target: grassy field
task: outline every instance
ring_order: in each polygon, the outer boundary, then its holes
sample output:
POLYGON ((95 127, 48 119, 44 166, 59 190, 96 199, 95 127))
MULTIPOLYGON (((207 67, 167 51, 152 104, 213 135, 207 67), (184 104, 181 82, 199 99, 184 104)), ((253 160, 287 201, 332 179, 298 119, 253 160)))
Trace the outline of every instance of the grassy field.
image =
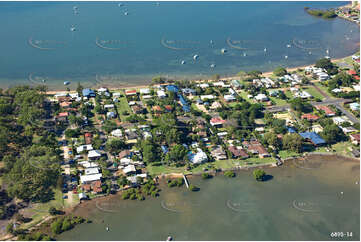
POLYGON ((275 104, 276 105, 284 105, 288 103, 287 100, 285 100, 275 97, 270 97, 270 101, 271 99, 275 104))
POLYGON ((303 89, 308 92, 310 94, 315 98, 324 99, 323 95, 319 92, 313 87, 310 87, 303 89))
POLYGON ((49 215, 49 208, 53 206, 54 207, 60 210, 64 209, 64 201, 62 197, 63 196, 62 192, 58 189, 54 189, 54 199, 46 203, 38 203, 34 204, 32 208, 29 208, 27 212, 33 213, 32 217, 31 215, 32 221, 28 223, 20 225, 22 226, 20 227, 24 229, 29 228, 38 223, 49 215))
POLYGON ((244 99, 249 102, 251 103, 255 103, 256 102, 252 99, 250 99, 246 96, 249 95, 246 91, 242 90, 238 93, 243 99, 244 99))
POLYGON ((294 156, 299 156, 299 154, 295 152, 286 150, 283 150, 279 152, 279 156, 283 159, 294 156))
POLYGON ((240 166, 254 165, 267 164, 276 162, 275 158, 269 157, 267 158, 249 158, 245 160, 228 159, 226 160, 219 160, 212 162, 208 162, 200 165, 188 171, 185 170, 185 167, 181 167, 177 168, 178 167, 158 166, 154 166, 148 165, 147 167, 147 171, 152 175, 157 175, 171 173, 183 173, 187 174, 192 173, 199 173, 203 172, 204 168, 210 169, 214 168, 221 169, 231 169, 240 166))
POLYGON ((320 89, 326 93, 330 96, 332 96, 330 92, 329 93, 328 88, 320 84, 322 83, 318 82, 315 82, 314 85, 315 85, 320 88, 320 89))
MULTIPOLYGON (((120 117, 122 121, 128 116, 123 115, 124 110, 125 111, 128 111, 129 114, 132 114, 132 111, 129 105, 125 96, 118 98, 119 102, 115 104, 117 105, 116 106, 118 111, 119 117, 120 117)), ((124 92, 122 92, 120 93, 124 95, 124 92)))

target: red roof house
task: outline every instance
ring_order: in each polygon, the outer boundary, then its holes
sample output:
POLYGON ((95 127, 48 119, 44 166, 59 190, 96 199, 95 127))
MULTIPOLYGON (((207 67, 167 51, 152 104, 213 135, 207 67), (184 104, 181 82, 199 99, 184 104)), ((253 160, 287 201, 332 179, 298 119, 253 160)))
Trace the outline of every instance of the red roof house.
POLYGON ((310 121, 315 121, 319 119, 320 118, 316 115, 312 114, 304 114, 301 116, 302 119, 306 119, 310 121))

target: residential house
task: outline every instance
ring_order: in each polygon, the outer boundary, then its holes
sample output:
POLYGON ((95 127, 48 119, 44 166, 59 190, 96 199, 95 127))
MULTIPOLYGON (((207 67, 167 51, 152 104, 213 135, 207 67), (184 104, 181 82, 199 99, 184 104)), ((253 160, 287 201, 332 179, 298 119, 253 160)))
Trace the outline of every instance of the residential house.
POLYGON ((216 160, 222 160, 227 159, 226 153, 220 145, 218 145, 212 149, 211 153, 212 157, 216 160))
POLYGON ((140 89, 140 94, 145 95, 149 95, 150 93, 150 89, 148 88, 144 88, 140 89))
POLYGON ((214 117, 210 120, 210 124, 213 126, 217 127, 221 127, 226 121, 219 117, 214 117))
POLYGON ((242 149, 238 149, 238 147, 232 145, 228 147, 228 149, 232 154, 233 158, 248 158, 249 156, 246 151, 242 149))
POLYGON ((112 131, 111 130, 111 135, 115 137, 122 137, 123 136, 122 131, 121 129, 116 129, 112 131))
POLYGON ((204 162, 207 162, 208 160, 207 154, 206 153, 201 150, 203 149, 197 148, 197 153, 193 154, 193 153, 188 155, 189 160, 194 164, 200 164, 204 162))
POLYGON ((87 145, 82 145, 76 148, 78 154, 83 153, 81 152, 93 150, 92 144, 85 144, 87 145))
POLYGON ((87 132, 87 133, 84 134, 85 142, 85 144, 91 144, 92 142, 92 133, 87 132))
POLYGON ((254 97, 255 100, 263 102, 264 101, 268 101, 269 100, 267 96, 264 94, 261 93, 257 95, 254 97))
POLYGON ((157 96, 160 98, 165 98, 167 96, 165 92, 162 90, 158 90, 157 92, 157 96))
POLYGON ((133 105, 131 108, 135 114, 141 114, 145 112, 144 106, 143 108, 142 106, 137 104, 138 105, 133 105))
POLYGON ((128 96, 133 96, 137 95, 137 91, 135 90, 125 90, 125 95, 128 96))
POLYGON ((214 101, 216 102, 213 102, 211 106, 209 108, 213 110, 215 110, 222 107, 222 106, 218 101, 214 101))
POLYGON ((232 95, 224 95, 224 100, 228 102, 231 102, 236 100, 236 98, 232 95))
POLYGON ((316 121, 320 118, 316 115, 312 114, 308 113, 309 114, 304 114, 300 117, 303 119, 307 119, 309 121, 316 121))
POLYGON ((100 152, 101 151, 95 150, 90 150, 88 154, 88 159, 93 160, 95 160, 101 157, 102 156, 100 152))
POLYGON ((86 88, 82 90, 82 93, 83 97, 88 97, 86 98, 95 97, 96 95, 94 91, 94 90, 87 88, 86 88))
POLYGON ((322 110, 325 112, 326 116, 331 117, 336 115, 336 113, 327 106, 319 105, 314 106, 317 108, 315 109, 322 110))
POLYGON ((350 137, 352 143, 356 145, 359 145, 360 143, 360 134, 351 134, 350 137))
POLYGON ((313 145, 318 146, 326 144, 325 140, 320 137, 319 135, 314 132, 303 132, 298 134, 300 135, 300 136, 313 144, 313 145))

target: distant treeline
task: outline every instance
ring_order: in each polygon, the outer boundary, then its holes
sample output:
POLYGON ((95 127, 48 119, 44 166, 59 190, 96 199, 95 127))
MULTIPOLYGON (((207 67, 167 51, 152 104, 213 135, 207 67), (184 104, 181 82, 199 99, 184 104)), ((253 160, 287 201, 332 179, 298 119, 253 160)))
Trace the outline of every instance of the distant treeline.
POLYGON ((305 11, 311 15, 318 17, 323 17, 321 18, 329 19, 337 17, 337 15, 333 9, 329 10, 325 10, 311 9, 308 7, 304 7, 305 11))

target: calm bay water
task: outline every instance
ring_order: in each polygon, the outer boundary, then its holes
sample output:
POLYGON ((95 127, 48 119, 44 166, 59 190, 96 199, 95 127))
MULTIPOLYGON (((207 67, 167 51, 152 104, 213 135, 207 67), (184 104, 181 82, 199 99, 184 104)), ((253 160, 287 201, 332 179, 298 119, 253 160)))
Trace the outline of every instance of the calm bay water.
POLYGON ((356 24, 340 19, 326 20, 310 16, 302 9, 306 6, 324 9, 341 5, 345 2, 200 2, 162 2, 158 5, 154 2, 125 2, 120 6, 115 2, 63 2, 57 3, 41 2, 0 2, 0 53, 0 86, 4 87, 24 83, 40 84, 44 78, 50 89, 62 88, 64 81, 72 81, 71 87, 75 87, 77 80, 87 85, 104 84, 126 84, 131 85, 145 83, 157 74, 178 78, 198 78, 215 74, 234 75, 240 70, 258 69, 266 71, 280 65, 288 67, 309 64, 326 55, 327 48, 330 56, 336 58, 352 54, 359 49, 359 28, 356 24), (192 59, 195 54, 200 55, 197 60, 192 59), (222 54, 223 47, 227 51, 222 54), (185 65, 180 64, 184 59, 185 65))
POLYGON ((148 198, 144 201, 124 201, 117 195, 82 204, 74 213, 89 217, 94 223, 81 225, 59 236, 59 240, 165 240, 169 234, 176 240, 331 240, 330 232, 352 232, 352 236, 341 240, 360 240, 360 211, 359 206, 360 189, 359 185, 360 173, 360 162, 338 158, 325 158, 315 157, 305 163, 292 162, 280 168, 272 168, 266 169, 267 173, 272 175, 274 179, 261 183, 255 181, 250 171, 240 171, 235 179, 227 178, 222 175, 217 176, 209 180, 202 180, 198 177, 192 177, 189 181, 202 189, 198 192, 187 191, 185 187, 179 188, 167 188, 163 183, 160 198, 148 198), (110 230, 106 231, 107 226, 110 230))

